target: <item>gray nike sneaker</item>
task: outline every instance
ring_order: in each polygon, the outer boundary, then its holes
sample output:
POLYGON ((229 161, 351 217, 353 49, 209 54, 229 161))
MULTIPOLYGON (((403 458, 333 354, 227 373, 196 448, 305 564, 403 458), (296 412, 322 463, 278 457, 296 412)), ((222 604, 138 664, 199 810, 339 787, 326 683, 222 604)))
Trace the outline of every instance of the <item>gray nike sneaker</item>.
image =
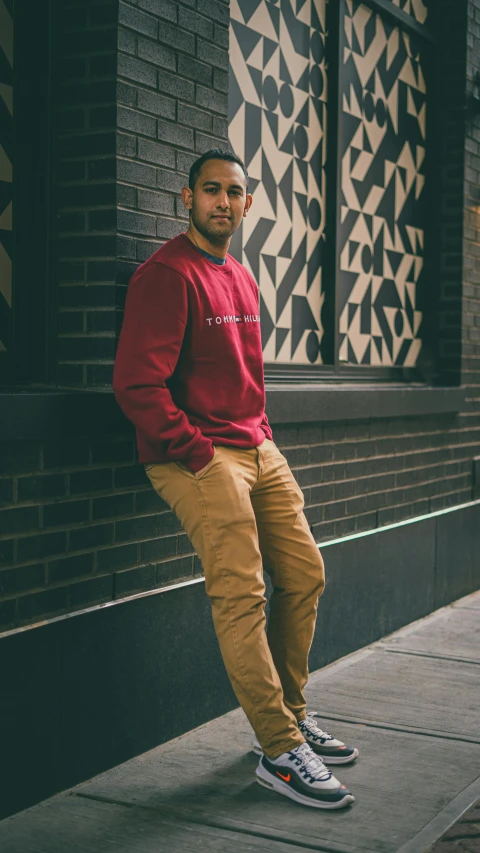
POLYGON ((269 760, 264 753, 256 770, 256 781, 263 786, 273 791, 283 795, 303 805, 317 808, 330 809, 337 809, 342 808, 354 802, 354 797, 346 787, 339 782, 307 743, 303 743, 273 760, 269 760))

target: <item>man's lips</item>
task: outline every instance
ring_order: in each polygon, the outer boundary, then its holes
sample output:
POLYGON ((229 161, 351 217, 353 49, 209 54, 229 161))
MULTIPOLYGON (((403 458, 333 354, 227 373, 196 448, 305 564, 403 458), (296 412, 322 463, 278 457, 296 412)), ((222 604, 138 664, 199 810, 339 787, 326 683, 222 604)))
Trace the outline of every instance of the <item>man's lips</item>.
POLYGON ((230 219, 230 216, 224 215, 214 215, 210 218, 217 219, 226 220, 230 219))

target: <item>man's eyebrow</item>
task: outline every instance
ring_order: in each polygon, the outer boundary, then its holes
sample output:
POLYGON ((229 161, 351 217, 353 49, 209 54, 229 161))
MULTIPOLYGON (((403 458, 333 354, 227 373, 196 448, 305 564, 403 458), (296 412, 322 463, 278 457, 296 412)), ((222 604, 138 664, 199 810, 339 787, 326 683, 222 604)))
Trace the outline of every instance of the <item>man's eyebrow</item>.
MULTIPOLYGON (((218 181, 208 180, 209 181, 205 181, 202 185, 204 187, 211 186, 220 187, 221 185, 222 184, 218 181)), ((242 185, 236 184, 231 184, 228 189, 238 189, 242 191, 243 191, 244 187, 242 185)))

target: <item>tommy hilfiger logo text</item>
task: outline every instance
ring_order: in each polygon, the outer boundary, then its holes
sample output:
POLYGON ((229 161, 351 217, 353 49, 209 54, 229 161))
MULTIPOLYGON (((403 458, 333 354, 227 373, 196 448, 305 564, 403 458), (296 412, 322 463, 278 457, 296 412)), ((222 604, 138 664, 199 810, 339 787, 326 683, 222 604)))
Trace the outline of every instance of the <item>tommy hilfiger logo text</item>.
POLYGON ((205 318, 210 326, 214 320, 215 324, 227 323, 259 322, 260 322, 260 315, 247 314, 245 315, 227 315, 205 318))

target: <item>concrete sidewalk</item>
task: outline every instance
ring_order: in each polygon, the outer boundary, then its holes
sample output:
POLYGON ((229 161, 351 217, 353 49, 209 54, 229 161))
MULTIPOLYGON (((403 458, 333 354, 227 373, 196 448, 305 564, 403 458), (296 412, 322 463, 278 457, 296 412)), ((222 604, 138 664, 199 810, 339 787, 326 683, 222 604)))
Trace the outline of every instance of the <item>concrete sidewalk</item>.
POLYGON ((360 749, 360 759, 352 766, 335 769, 335 773, 352 791, 357 799, 350 808, 330 812, 303 807, 258 785, 253 778, 258 759, 250 750, 251 729, 241 709, 234 711, 0 823, 0 850, 4 853, 155 853, 297 853, 308 850, 342 853, 425 853, 480 795, 480 591, 378 642, 311 675, 307 690, 308 710, 318 710, 323 727, 360 749))

